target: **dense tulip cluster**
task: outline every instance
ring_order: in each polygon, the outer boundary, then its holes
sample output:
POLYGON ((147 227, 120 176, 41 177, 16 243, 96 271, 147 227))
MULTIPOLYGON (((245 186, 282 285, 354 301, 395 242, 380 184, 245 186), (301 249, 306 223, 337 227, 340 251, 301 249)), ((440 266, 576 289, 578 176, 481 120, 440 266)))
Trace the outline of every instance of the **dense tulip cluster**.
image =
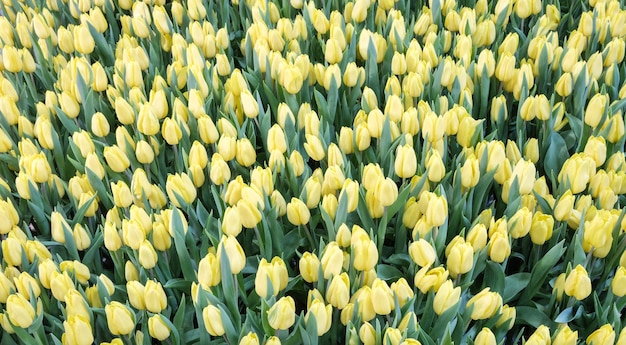
POLYGON ((626 110, 626 10, 619 0, 552 1, 526 0, 355 0, 351 1, 203 0, 61 0, 15 1, 0 2, 0 327, 0 343, 77 344, 225 343, 230 344, 518 344, 626 345, 626 170, 624 114, 626 110))

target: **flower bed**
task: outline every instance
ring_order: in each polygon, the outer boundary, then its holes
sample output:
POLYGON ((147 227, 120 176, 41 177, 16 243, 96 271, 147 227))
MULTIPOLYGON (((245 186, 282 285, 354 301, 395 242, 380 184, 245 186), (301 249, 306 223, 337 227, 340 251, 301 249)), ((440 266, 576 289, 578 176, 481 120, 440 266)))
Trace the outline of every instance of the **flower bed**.
POLYGON ((0 6, 0 226, 0 344, 151 344, 154 340, 174 344, 522 344, 625 344, 626 268, 626 165, 624 146, 626 12, 622 1, 456 0, 357 0, 353 1, 249 0, 132 1, 128 0, 4 0, 0 6))

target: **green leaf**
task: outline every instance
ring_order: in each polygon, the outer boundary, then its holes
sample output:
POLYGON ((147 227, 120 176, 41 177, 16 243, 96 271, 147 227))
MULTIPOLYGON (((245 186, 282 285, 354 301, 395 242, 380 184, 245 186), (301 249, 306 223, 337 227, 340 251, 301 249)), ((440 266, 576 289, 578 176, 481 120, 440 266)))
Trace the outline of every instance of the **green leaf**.
POLYGON ((546 174, 549 178, 552 174, 557 177, 565 161, 570 157, 567 149, 567 145, 565 141, 561 135, 556 132, 551 132, 549 138, 549 144, 548 149, 545 155, 544 162, 544 167, 546 174))
POLYGON ((376 270, 377 276, 381 279, 386 281, 395 280, 400 278, 404 276, 404 274, 400 270, 393 266, 384 264, 378 264, 376 270))
POLYGON ((525 324, 537 328, 542 325, 546 325, 550 328, 554 327, 555 323, 544 313, 535 307, 523 306, 516 306, 516 323, 525 324))
POLYGON ((527 288, 524 292, 521 299, 524 301, 530 300, 539 290, 542 286, 550 271, 561 258, 565 250, 564 245, 564 241, 561 241, 547 252, 542 259, 537 262, 531 273, 530 279, 527 288))
POLYGON ((189 281, 196 281, 196 274, 192 266, 191 258, 185 242, 185 234, 183 231, 183 226, 180 214, 176 209, 172 213, 171 225, 173 229, 172 230, 174 234, 174 242, 178 258, 183 274, 184 278, 189 281))
POLYGON ((513 274, 505 277, 504 286, 503 299, 503 303, 507 303, 513 299, 517 294, 526 288, 530 280, 531 274, 527 272, 521 272, 519 273, 513 274))
POLYGON ((505 275, 502 266, 492 261, 488 261, 484 273, 486 286, 490 287, 492 291, 498 292, 501 296, 504 292, 505 284, 505 275))

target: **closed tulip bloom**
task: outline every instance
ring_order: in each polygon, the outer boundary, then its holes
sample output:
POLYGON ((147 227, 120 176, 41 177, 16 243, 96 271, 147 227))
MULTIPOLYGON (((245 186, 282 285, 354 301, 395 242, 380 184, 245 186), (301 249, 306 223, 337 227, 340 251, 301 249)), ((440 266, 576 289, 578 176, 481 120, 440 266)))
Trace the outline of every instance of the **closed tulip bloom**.
POLYGON ((433 302, 433 309, 437 315, 441 315, 447 310, 457 304, 460 298, 461 291, 461 287, 454 287, 452 280, 446 280, 440 287, 435 295, 433 302))
POLYGON ((540 325, 531 336, 527 339, 526 344, 533 345, 549 345, 551 342, 550 335, 550 331, 548 327, 544 325, 540 325))
POLYGON ((206 330, 210 335, 218 337, 224 335, 225 332, 222 319, 222 314, 221 310, 217 307, 213 305, 209 305, 204 308, 202 313, 204 325, 206 330))
POLYGON ((17 278, 14 278, 15 285, 17 292, 23 296, 30 301, 30 294, 32 293, 35 298, 39 297, 41 290, 38 283, 36 279, 26 272, 21 272, 17 278))
POLYGON ((595 129, 600 123, 605 112, 607 104, 609 100, 608 95, 597 93, 592 97, 587 106, 585 111, 584 120, 585 124, 595 129))
POLYGON ((575 199, 571 191, 572 190, 567 190, 559 199, 556 204, 553 211, 554 217, 557 221, 565 221, 569 219, 572 213, 574 205, 575 199))
POLYGON ((144 294, 146 309, 153 313, 159 313, 167 307, 167 298, 162 286, 160 282, 153 280, 148 280, 145 286, 145 294, 144 294))
POLYGON ((446 265, 450 273, 450 277, 456 278, 460 274, 464 274, 468 272, 472 269, 473 265, 474 254, 473 247, 468 243, 462 242, 458 242, 452 246, 448 255, 446 265))
POLYGON ((554 345, 573 345, 577 344, 578 336, 578 331, 572 331, 569 326, 566 324, 558 328, 559 329, 552 343, 554 345))
POLYGON ((130 189, 127 184, 120 180, 116 183, 111 182, 111 190, 113 194, 113 198, 116 206, 122 208, 129 207, 133 201, 133 197, 130 189))
POLYGON ((237 236, 242 230, 242 225, 241 216, 238 209, 236 205, 234 206, 230 206, 225 209, 221 228, 223 233, 227 235, 237 236))
POLYGON ((302 256, 299 261, 299 268, 300 274, 305 281, 311 283, 318 281, 318 273, 320 265, 320 262, 317 256, 313 253, 305 252, 302 256))
POLYGON ((437 150, 431 150, 430 155, 426 163, 426 166, 428 170, 428 177, 429 181, 434 182, 438 182, 442 180, 446 173, 446 169, 444 164, 442 158, 437 150))
POLYGON ((343 309, 348 304, 350 296, 350 280, 346 272, 334 277, 333 278, 329 287, 326 293, 326 300, 333 306, 339 309, 343 309))
POLYGON ((281 153, 285 153, 287 149, 287 145, 285 135, 282 129, 278 124, 274 124, 268 132, 267 141, 268 152, 269 151, 279 150, 281 153))
POLYGON ((413 147, 407 145, 403 145, 398 147, 396 154, 395 165, 394 164, 396 174, 401 178, 410 178, 414 176, 417 169, 417 161, 415 153, 413 147))
POLYGON ((228 235, 230 236, 222 236, 218 249, 218 260, 221 260, 222 250, 227 257, 232 274, 238 274, 245 267, 246 261, 246 257, 243 249, 235 237, 228 235))
POLYGON ((305 316, 305 323, 308 323, 311 315, 315 317, 315 319, 317 326, 317 335, 321 336, 329 331, 330 327, 332 324, 332 306, 329 304, 325 305, 323 301, 319 299, 315 299, 311 304, 307 313, 305 316))
POLYGON ((376 185, 374 192, 375 199, 381 203, 383 207, 387 207, 392 205, 397 199, 398 195, 398 187, 394 181, 390 178, 386 178, 384 179, 380 179, 376 185))
POLYGON ((8 237, 2 241, 2 246, 1 244, 3 254, 3 258, 6 263, 11 266, 20 266, 22 263, 23 246, 18 239, 12 237, 8 237))
POLYGON ((238 163, 245 167, 249 167, 255 163, 256 159, 256 152, 254 148, 248 139, 244 138, 237 141, 236 148, 236 153, 235 157, 238 163))
POLYGON ((316 136, 307 134, 306 137, 306 143, 303 145, 309 157, 315 161, 321 161, 325 156, 325 150, 323 145, 320 139, 316 136))
POLYGON ((585 146, 584 150, 584 154, 592 158, 595 163, 596 168, 597 168, 603 165, 606 159, 607 151, 606 142, 603 137, 590 136, 585 146))
POLYGON ((289 222, 296 226, 308 224, 310 217, 310 212, 306 204, 301 200, 297 198, 292 198, 291 201, 287 205, 287 214, 289 222))
POLYGON ((135 308, 139 310, 146 310, 145 300, 146 302, 145 295, 145 286, 138 281, 134 280, 132 281, 128 281, 126 285, 127 292, 130 304, 135 308))
POLYGON ((13 46, 8 45, 3 48, 3 65, 5 70, 12 73, 17 73, 22 71, 23 65, 19 52, 17 48, 13 46))
POLYGON ((256 227, 261 220, 262 216, 261 212, 257 206, 253 204, 251 200, 242 198, 237 204, 237 210, 239 214, 241 220, 241 224, 246 228, 252 228, 256 227))
POLYGON ((516 311, 515 307, 511 307, 506 304, 504 304, 500 312, 500 316, 498 320, 496 322, 496 326, 507 325, 507 329, 510 330, 513 326, 515 322, 516 316, 516 311))
POLYGON ((321 262, 320 262, 322 269, 324 278, 329 280, 331 276, 335 276, 339 275, 342 269, 342 265, 337 263, 343 263, 343 252, 336 242, 329 242, 326 246, 322 255, 321 262))
POLYGON ((479 345, 495 345, 497 344, 495 336, 492 331, 488 328, 484 327, 476 336, 474 342, 474 344, 479 345))
POLYGON ((574 297, 578 300, 582 300, 589 296, 592 292, 592 288, 591 281, 584 267, 578 264, 567 276, 564 283, 564 291, 566 295, 574 297))
POLYGON ((182 207, 179 201, 181 201, 187 204, 190 204, 196 199, 197 193, 196 189, 193 183, 187 174, 181 173, 182 174, 168 175, 166 184, 166 188, 167 194, 172 203, 178 207, 182 207))
POLYGON ((295 302, 291 296, 287 296, 279 299, 269 310, 267 315, 269 324, 273 329, 278 330, 286 330, 290 328, 295 322, 295 302))
MULTIPOLYGON (((80 252, 88 248, 91 244, 91 239, 86 229, 80 224, 76 224, 72 232, 73 237, 76 247, 80 252)), ((91 211, 87 211, 84 216, 93 216, 93 212, 92 214, 91 211)), ((87 194, 89 193, 84 193, 83 195, 91 197, 93 195, 87 194)), ((83 204, 82 199, 79 205, 83 204)), ((94 205, 96 204, 92 204, 92 206, 94 205)))
POLYGON ((114 301, 109 304, 105 306, 105 312, 107 320, 108 327, 110 332, 114 335, 126 335, 131 333, 135 328, 135 317, 129 308, 119 302, 114 301))
POLYGON ((139 252, 139 263, 142 267, 146 269, 150 269, 155 267, 158 260, 157 254, 152 244, 148 240, 144 240, 142 244, 140 245, 138 250, 139 252))
POLYGON ((480 292, 469 300, 467 303, 468 308, 473 307, 471 317, 474 320, 488 319, 495 315, 499 311, 502 306, 502 297, 496 292, 491 292, 489 288, 485 288, 480 292))
POLYGON ((410 244, 409 249, 409 253, 411 257, 416 264, 421 267, 426 267, 431 265, 435 262, 436 258, 436 253, 434 249, 430 243, 423 239, 420 239, 410 244))
POLYGON ((244 90, 240 95, 241 102, 244 114, 249 118, 254 118, 258 115, 259 111, 259 106, 256 100, 249 90, 244 90))
POLYGON ((221 280, 221 274, 220 263, 216 255, 212 253, 208 253, 203 259, 201 259, 198 265, 198 281, 205 289, 209 290, 210 288, 219 284, 221 280))
POLYGON ((607 345, 614 344, 615 339, 616 335, 613 327, 609 324, 605 324, 588 336, 586 340, 586 344, 588 345, 592 344, 597 345, 607 345))
POLYGON ((439 196, 435 195, 430 198, 426 209, 425 216, 426 223, 430 226, 440 226, 444 224, 448 216, 448 204, 445 196, 441 195, 439 196))
POLYGON ((611 283, 611 286, 613 294, 618 297, 623 297, 626 293, 626 268, 622 266, 618 267, 611 283))
MULTIPOLYGON (((405 278, 399 278, 396 282, 392 283, 390 287, 394 294, 394 296, 398 298, 399 305, 402 307, 406 305, 414 296, 413 287, 410 286, 405 278)), ((399 328, 402 329, 401 325, 399 328)))
POLYGON ((20 294, 11 294, 7 299, 5 309, 6 314, 11 323, 19 327, 23 328, 27 328, 34 322, 35 316, 35 310, 27 299, 20 294))
POLYGON ((125 152, 117 145, 112 145, 114 146, 109 146, 104 148, 104 155, 107 165, 115 172, 120 173, 124 171, 130 167, 130 162, 125 152))
POLYGON ((166 339, 170 336, 171 331, 169 327, 163 320, 164 316, 160 315, 161 314, 157 314, 152 316, 148 320, 148 325, 149 333, 151 337, 157 340, 162 341, 166 339))
POLYGON ((530 234, 531 239, 534 244, 541 245, 551 238, 554 225, 554 218, 550 215, 541 213, 539 210, 533 216, 531 225, 530 234))
POLYGON ((376 314, 381 315, 388 315, 393 310, 394 306, 394 300, 393 293, 390 288, 385 281, 378 278, 376 278, 372 285, 371 292, 371 296, 373 308, 376 314))
POLYGON ((248 334, 241 338, 240 342, 239 340, 239 345, 260 345, 259 339, 257 334, 253 332, 249 332, 248 334))
POLYGON ((508 258, 511 253, 511 247, 509 238, 507 233, 499 232, 494 233, 489 242, 488 254, 491 260, 498 263, 501 263, 508 258))
POLYGON ((370 238, 368 234, 362 229, 355 230, 353 227, 352 237, 351 239, 352 253, 354 268, 360 271, 366 271, 374 268, 378 261, 378 251, 375 243, 370 238))
POLYGON ((268 281, 272 286, 272 295, 277 296, 279 292, 287 286, 288 278, 286 266, 280 257, 273 258, 271 263, 268 262, 263 258, 259 264, 256 274, 255 281, 255 290, 260 297, 265 298, 269 298, 268 281))
POLYGON ((63 344, 89 345, 93 343, 94 339, 93 337, 92 330, 89 319, 82 316, 74 315, 70 315, 67 320, 63 322, 65 332, 62 337, 63 344))
POLYGON ((219 153, 214 153, 212 157, 210 168, 210 177, 212 182, 217 185, 222 185, 226 183, 230 180, 231 176, 231 172, 229 166, 219 153))
POLYGON ((626 344, 626 328, 622 328, 622 330, 620 333, 616 342, 616 345, 622 345, 626 344))
POLYGON ((479 161, 473 154, 467 158, 465 162, 461 168, 461 180, 463 188, 471 188, 477 185, 479 181, 480 177, 479 161))

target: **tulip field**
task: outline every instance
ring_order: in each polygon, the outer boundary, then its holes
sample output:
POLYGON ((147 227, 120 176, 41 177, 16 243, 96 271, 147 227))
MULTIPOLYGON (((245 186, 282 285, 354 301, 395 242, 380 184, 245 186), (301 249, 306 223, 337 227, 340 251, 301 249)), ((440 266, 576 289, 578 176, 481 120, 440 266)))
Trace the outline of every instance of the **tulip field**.
POLYGON ((224 344, 541 345, 626 345, 626 169, 624 116, 626 112, 626 3, 622 0, 118 0, 2 0, 0 13, 0 344, 224 344))

